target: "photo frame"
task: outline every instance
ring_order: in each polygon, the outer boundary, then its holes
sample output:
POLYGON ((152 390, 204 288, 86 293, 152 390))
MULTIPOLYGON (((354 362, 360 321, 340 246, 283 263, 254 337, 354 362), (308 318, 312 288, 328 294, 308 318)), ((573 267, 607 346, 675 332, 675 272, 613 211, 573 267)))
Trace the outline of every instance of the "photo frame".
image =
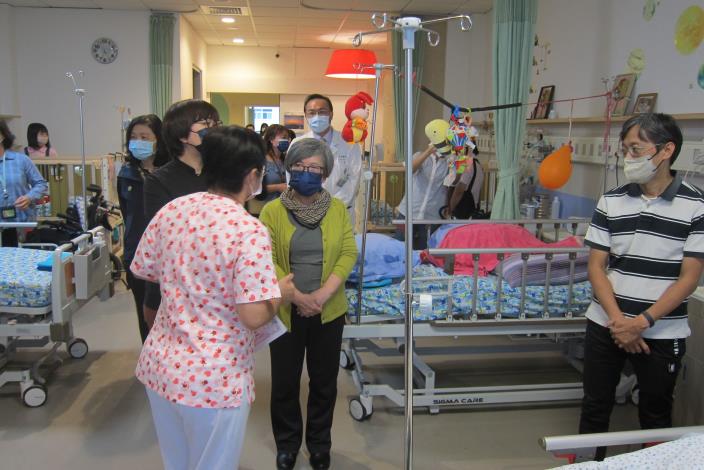
POLYGON ((283 124, 286 128, 294 130, 304 129, 305 118, 303 114, 296 114, 284 113, 284 120, 283 124))
POLYGON ((613 86, 611 91, 612 91, 616 103, 612 112, 612 116, 616 117, 625 115, 634 86, 636 78, 636 74, 632 73, 627 74, 622 74, 615 77, 613 86))
POLYGON ((643 93, 638 95, 633 108, 632 114, 638 114, 651 113, 654 111, 658 93, 643 93))
POLYGON ((531 119, 547 119, 549 113, 552 106, 552 102, 554 95, 555 85, 549 85, 541 87, 540 92, 538 96, 538 102, 535 107, 531 116, 531 119))

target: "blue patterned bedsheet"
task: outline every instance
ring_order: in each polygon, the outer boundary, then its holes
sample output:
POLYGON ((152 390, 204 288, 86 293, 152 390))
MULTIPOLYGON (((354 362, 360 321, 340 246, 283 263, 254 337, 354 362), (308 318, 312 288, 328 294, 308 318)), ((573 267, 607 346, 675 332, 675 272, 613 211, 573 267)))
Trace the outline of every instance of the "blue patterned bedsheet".
POLYGON ((46 259, 51 253, 46 251, 20 248, 0 247, 0 312, 3 307, 43 307, 51 304, 51 284, 52 276, 51 272, 40 271, 36 268, 38 263, 46 259))
MULTIPOLYGON (((423 264, 414 268, 414 277, 439 277, 447 280, 427 281, 414 281, 414 294, 429 293, 434 294, 432 314, 424 314, 414 305, 414 319, 419 320, 437 320, 446 318, 448 307, 447 299, 449 276, 438 267, 423 264)), ((400 284, 394 284, 389 286, 363 290, 362 315, 382 315, 403 316, 405 299, 400 284)), ((472 276, 456 276, 452 282, 452 315, 467 315, 472 309, 472 276)), ((478 278, 477 314, 494 316, 496 311, 496 292, 497 278, 493 276, 478 278)), ((503 317, 517 318, 520 310, 521 294, 520 288, 513 288, 504 282, 502 286, 503 294, 501 309, 503 317)), ((542 316, 545 288, 541 286, 531 286, 526 288, 525 310, 528 317, 542 316)), ((568 285, 550 287, 548 310, 551 316, 563 316, 566 311, 568 296, 568 285)), ((582 315, 591 302, 591 286, 589 281, 573 284, 573 313, 582 315)), ((356 289, 346 289, 349 305, 348 314, 356 317, 357 295, 356 289)))

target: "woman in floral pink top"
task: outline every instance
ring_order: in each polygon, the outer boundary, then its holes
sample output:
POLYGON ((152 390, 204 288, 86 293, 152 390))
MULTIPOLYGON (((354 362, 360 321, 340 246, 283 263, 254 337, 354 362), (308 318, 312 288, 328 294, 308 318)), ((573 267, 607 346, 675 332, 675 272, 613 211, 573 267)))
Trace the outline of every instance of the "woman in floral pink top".
POLYGON ((136 371, 137 377, 146 387, 166 469, 217 469, 237 467, 250 405, 255 398, 253 376, 253 330, 269 322, 274 316, 281 301, 287 301, 292 292, 291 278, 277 281, 267 229, 244 210, 243 203, 261 190, 265 155, 262 140, 256 135, 235 126, 211 130, 204 138, 201 151, 209 190, 175 199, 160 210, 149 225, 139 244, 132 266, 134 275, 161 284, 162 301, 153 326, 141 352, 136 371))

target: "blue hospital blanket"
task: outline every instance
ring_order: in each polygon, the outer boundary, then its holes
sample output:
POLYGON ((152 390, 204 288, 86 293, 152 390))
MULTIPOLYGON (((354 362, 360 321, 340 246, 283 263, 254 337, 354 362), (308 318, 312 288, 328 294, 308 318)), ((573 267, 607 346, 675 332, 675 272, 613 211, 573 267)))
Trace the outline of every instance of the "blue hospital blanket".
MULTIPOLYGON (((467 315, 472 309, 472 276, 457 276, 453 279, 439 268, 425 264, 414 267, 414 277, 437 277, 442 279, 435 281, 414 281, 414 294, 430 293, 434 294, 432 314, 424 314, 414 305, 414 320, 438 320, 447 318, 448 302, 448 280, 452 281, 452 315, 467 315)), ((363 315, 389 315, 403 317, 405 298, 400 283, 363 291, 363 315)), ((497 278, 492 276, 478 278, 477 314, 493 316, 496 312, 496 300, 497 278)), ((521 296, 520 287, 512 288, 505 281, 502 285, 503 295, 501 307, 502 317, 517 318, 520 310, 521 296)), ((548 311, 551 316, 565 316, 568 297, 568 285, 550 287, 548 311)), ((528 317, 542 316, 545 288, 541 286, 528 286, 526 290, 525 312, 528 317)), ((589 281, 573 284, 573 313, 582 315, 591 302, 591 286, 589 281)), ((349 305, 348 314, 356 317, 357 291, 349 288, 346 292, 349 305)))
POLYGON ((52 273, 38 270, 36 265, 46 259, 48 251, 22 248, 0 247, 0 311, 4 307, 43 307, 51 304, 51 287, 52 273))

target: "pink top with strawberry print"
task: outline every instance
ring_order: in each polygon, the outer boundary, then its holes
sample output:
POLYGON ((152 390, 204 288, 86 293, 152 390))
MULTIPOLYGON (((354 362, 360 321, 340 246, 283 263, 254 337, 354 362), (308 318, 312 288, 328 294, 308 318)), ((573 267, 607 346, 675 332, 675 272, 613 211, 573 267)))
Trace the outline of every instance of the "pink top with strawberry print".
POLYGON ((208 193, 196 193, 173 200, 157 213, 142 237, 131 266, 134 275, 160 284, 162 299, 155 321, 141 352, 136 371, 137 378, 147 387, 172 402, 193 407, 215 408, 238 407, 245 390, 249 404, 254 400, 253 367, 253 333, 242 324, 237 313, 237 305, 281 297, 272 257, 271 245, 267 228, 232 199, 208 193))

